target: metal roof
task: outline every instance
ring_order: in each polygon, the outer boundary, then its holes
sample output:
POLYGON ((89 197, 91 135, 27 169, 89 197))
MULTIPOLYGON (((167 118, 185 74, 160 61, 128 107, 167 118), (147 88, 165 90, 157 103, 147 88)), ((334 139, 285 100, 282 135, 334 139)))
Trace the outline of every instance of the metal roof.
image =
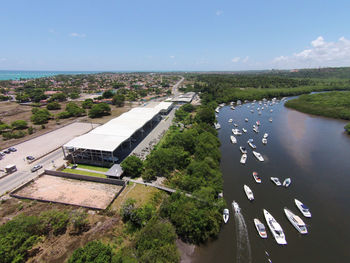
POLYGON ((167 111, 171 107, 172 103, 170 102, 161 102, 151 107, 140 107, 134 108, 118 117, 111 120, 106 123, 105 124, 94 129, 88 133, 73 139, 64 145, 64 147, 71 148, 78 148, 95 150, 106 151, 113 151, 140 129, 149 121, 162 111, 167 111))

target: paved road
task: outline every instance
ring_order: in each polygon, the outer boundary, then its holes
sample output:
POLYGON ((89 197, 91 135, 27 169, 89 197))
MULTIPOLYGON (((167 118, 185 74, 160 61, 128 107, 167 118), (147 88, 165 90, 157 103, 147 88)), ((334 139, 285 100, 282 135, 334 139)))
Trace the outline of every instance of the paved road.
POLYGON ((172 88, 172 93, 175 97, 179 95, 179 91, 178 88, 180 84, 184 81, 184 77, 181 76, 181 80, 175 84, 172 88))

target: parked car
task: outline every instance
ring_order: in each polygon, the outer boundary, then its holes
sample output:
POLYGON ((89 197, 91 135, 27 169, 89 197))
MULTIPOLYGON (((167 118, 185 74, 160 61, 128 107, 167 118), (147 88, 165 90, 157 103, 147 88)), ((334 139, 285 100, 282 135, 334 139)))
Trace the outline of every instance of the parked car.
POLYGON ((16 152, 18 150, 16 148, 12 147, 11 146, 8 150, 12 152, 16 152))
POLYGON ((12 152, 8 149, 3 151, 5 152, 3 153, 9 154, 12 152))
POLYGON ((4 152, 0 152, 0 156, 5 156, 5 153, 4 152))
POLYGON ((31 170, 31 172, 34 172, 42 168, 43 166, 39 164, 37 165, 35 165, 31 170))
POLYGON ((77 168, 78 165, 77 164, 73 164, 71 168, 73 169, 77 168))
POLYGON ((35 157, 31 156, 27 156, 26 159, 30 161, 35 160, 35 157))

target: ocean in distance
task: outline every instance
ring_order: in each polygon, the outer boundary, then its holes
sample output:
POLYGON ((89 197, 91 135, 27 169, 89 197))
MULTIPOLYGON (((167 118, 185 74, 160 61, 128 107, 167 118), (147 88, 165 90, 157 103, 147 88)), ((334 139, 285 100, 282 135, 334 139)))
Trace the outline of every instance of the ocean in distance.
POLYGON ((4 70, 0 70, 0 80, 12 80, 27 79, 31 79, 44 77, 48 77, 56 75, 65 74, 71 75, 80 74, 88 74, 99 73, 99 71, 18 71, 4 70))

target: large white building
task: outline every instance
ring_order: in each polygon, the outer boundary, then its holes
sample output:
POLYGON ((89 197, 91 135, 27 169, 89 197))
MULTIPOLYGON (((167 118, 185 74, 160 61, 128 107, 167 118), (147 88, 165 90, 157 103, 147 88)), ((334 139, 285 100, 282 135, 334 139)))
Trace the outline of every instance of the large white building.
POLYGON ((98 165, 109 166, 124 157, 123 153, 139 142, 160 120, 162 115, 167 114, 171 109, 173 105, 171 102, 162 102, 158 103, 153 102, 147 103, 140 107, 134 108, 123 114, 94 129, 88 133, 75 138, 62 146, 65 158, 71 160, 75 163, 85 163, 98 165))

